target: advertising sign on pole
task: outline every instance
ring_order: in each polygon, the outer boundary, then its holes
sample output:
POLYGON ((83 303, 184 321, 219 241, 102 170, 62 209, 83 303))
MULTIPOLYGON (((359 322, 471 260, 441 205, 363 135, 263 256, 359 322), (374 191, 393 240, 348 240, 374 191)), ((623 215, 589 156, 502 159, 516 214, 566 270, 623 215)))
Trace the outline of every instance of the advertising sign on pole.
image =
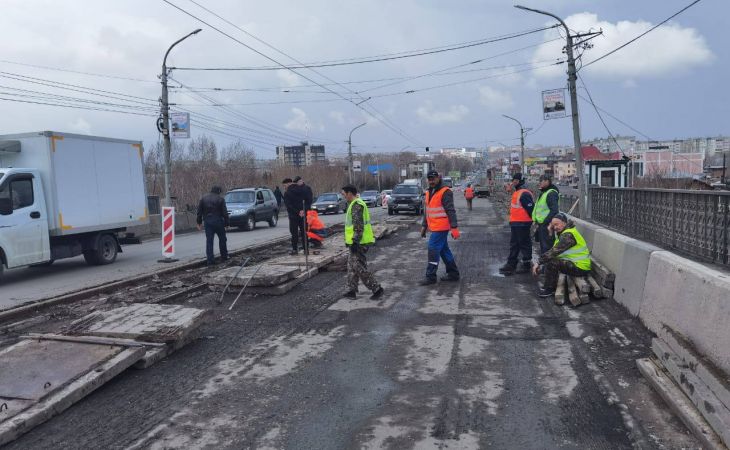
POLYGON ((190 120, 189 113, 184 113, 174 112, 170 113, 171 123, 172 137, 176 139, 185 139, 190 138, 190 120))
POLYGON ((542 92, 543 110, 544 120, 566 117, 565 96, 565 89, 555 89, 553 90, 547 90, 542 92))
POLYGON ((353 171, 356 172, 361 172, 361 161, 353 161, 353 171))

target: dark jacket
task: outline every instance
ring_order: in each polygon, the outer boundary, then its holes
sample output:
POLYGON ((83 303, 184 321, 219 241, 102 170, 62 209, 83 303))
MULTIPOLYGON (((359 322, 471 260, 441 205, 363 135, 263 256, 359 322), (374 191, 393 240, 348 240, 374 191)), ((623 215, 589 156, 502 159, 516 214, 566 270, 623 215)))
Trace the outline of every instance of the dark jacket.
MULTIPOLYGON (((535 202, 533 196, 529 192, 525 192, 519 197, 519 201, 521 205, 527 212, 531 217, 535 202)), ((523 227, 531 227, 532 222, 510 222, 510 226, 523 227)), ((524 188, 524 182, 515 187, 515 190, 519 190, 524 188)))
MULTIPOLYGON (((538 262, 540 265, 545 264, 551 260, 556 258, 562 253, 576 245, 576 241, 573 235, 570 233, 561 232, 558 236, 558 242, 549 250, 540 256, 538 262)), ((573 228, 574 226, 573 222, 569 221, 565 229, 573 228)))
POLYGON ((277 203, 277 205, 281 205, 283 197, 283 195, 281 191, 277 185, 273 193, 276 199, 277 203))
POLYGON ((291 184, 287 189, 283 196, 287 212, 291 216, 298 216, 299 212, 304 210, 308 210, 311 208, 312 200, 312 191, 308 186, 304 185, 291 184))
MULTIPOLYGON (((458 228, 457 217, 454 202, 453 192, 451 189, 447 189, 442 196, 442 205, 447 215, 451 229, 458 228)), ((432 198, 435 192, 444 187, 442 183, 439 183, 436 187, 428 189, 429 197, 432 198)), ((427 227, 426 213, 421 224, 423 227, 427 227)), ((425 205, 426 209, 429 205, 425 205)))
POLYGON ((225 201, 220 195, 212 193, 208 193, 201 198, 198 205, 197 214, 197 224, 201 225, 203 221, 209 218, 223 218, 225 226, 228 226, 229 218, 227 208, 225 201))
POLYGON ((544 227, 545 226, 549 225, 551 221, 554 217, 559 211, 559 188, 551 183, 549 186, 544 189, 542 189, 538 200, 549 190, 554 189, 555 191, 549 193, 546 199, 547 205, 550 211, 543 223, 544 227))

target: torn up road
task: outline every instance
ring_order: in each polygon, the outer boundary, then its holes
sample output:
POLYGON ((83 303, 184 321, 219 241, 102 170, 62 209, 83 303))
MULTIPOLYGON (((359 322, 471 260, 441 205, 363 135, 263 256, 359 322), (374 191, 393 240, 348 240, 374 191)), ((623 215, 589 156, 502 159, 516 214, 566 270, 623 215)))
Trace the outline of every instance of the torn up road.
POLYGON ((503 222, 506 206, 479 198, 470 213, 458 201, 462 238, 451 245, 463 277, 460 282, 424 287, 416 285, 426 266, 426 246, 415 225, 380 242, 368 258, 387 294, 375 303, 362 290, 358 300, 344 299, 345 273, 323 271, 283 296, 244 296, 231 312, 227 307, 235 295, 231 293, 220 307, 213 292, 185 301, 185 305, 212 308, 213 320, 202 327, 201 338, 145 371, 126 371, 76 405, 8 445, 9 449, 123 448, 127 449, 252 448, 330 449, 353 448, 462 448, 528 449, 535 448, 606 449, 641 448, 700 448, 698 443, 643 380, 634 359, 650 355, 650 334, 612 300, 596 301, 572 310, 535 297, 536 282, 529 274, 504 278, 496 272, 506 256, 509 231, 503 222))

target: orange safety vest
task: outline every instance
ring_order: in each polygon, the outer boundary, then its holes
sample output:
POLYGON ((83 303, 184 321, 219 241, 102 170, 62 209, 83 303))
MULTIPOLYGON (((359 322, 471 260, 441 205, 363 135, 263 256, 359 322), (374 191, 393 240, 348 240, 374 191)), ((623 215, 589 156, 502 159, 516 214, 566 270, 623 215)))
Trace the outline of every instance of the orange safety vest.
POLYGON ((444 194, 449 188, 445 186, 435 192, 433 198, 430 198, 430 193, 427 189, 425 198, 426 202, 426 206, 425 211, 428 228, 431 232, 438 231, 450 231, 450 226, 448 217, 442 203, 442 198, 444 194))
POLYGON ((464 194, 466 199, 469 200, 474 198, 474 192, 473 188, 469 187, 467 187, 464 194))
POLYGON ((526 189, 521 189, 514 192, 512 196, 511 204, 509 222, 532 222, 532 219, 529 213, 523 207, 520 202, 520 198, 523 193, 528 192, 532 197, 532 193, 526 189))
POLYGON ((324 224, 320 219, 317 212, 310 209, 307 213, 307 220, 308 230, 320 230, 325 228, 324 224))

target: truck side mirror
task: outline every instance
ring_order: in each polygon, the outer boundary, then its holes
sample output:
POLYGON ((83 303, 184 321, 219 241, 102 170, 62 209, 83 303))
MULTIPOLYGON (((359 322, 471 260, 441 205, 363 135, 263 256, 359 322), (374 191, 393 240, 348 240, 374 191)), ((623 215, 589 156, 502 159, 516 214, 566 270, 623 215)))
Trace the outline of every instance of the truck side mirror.
POLYGON ((12 214, 13 210, 12 203, 10 198, 0 198, 0 215, 8 215, 12 214))

